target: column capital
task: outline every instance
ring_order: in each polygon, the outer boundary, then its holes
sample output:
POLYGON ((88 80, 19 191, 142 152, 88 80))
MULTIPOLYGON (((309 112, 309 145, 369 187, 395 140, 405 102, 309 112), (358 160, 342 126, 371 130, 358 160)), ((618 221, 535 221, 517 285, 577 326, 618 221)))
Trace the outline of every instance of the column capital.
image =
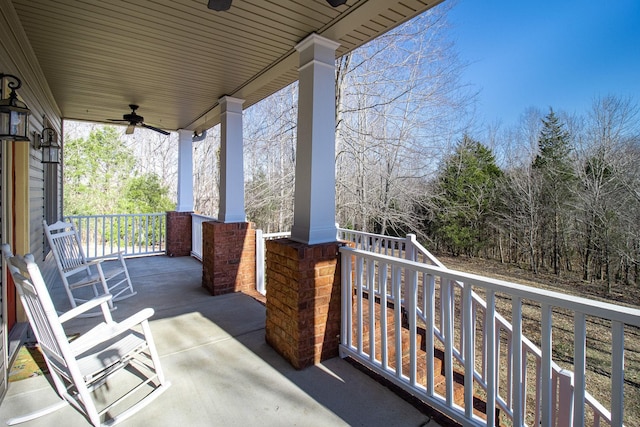
POLYGON ((192 130, 184 129, 178 129, 177 132, 180 140, 186 140, 187 138, 191 139, 193 135, 193 131, 192 130))
POLYGON ((229 111, 238 112, 242 112, 242 106, 245 101, 244 99, 237 98, 226 95, 220 98, 219 98, 218 102, 221 108, 222 112, 229 111))
POLYGON ((325 37, 321 36, 316 33, 312 33, 304 39, 295 46, 295 49, 300 52, 307 49, 312 46, 321 46, 335 51, 341 44, 325 37))

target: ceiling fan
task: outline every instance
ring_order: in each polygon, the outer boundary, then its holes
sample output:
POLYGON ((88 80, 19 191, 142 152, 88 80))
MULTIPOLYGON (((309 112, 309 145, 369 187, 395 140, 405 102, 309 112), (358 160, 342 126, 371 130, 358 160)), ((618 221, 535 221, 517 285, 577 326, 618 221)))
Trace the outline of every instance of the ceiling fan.
POLYGON ((131 113, 123 115, 123 119, 108 119, 109 121, 118 122, 129 122, 125 134, 133 134, 136 126, 141 126, 147 128, 165 135, 169 135, 170 133, 158 128, 148 125, 144 123, 144 118, 136 113, 136 111, 140 106, 133 104, 128 104, 131 109, 131 113))
MULTIPOLYGON (((217 11, 224 11, 228 10, 231 6, 232 0, 208 0, 208 8, 217 11)), ((336 7, 345 4, 347 0, 326 0, 332 7, 336 7)))

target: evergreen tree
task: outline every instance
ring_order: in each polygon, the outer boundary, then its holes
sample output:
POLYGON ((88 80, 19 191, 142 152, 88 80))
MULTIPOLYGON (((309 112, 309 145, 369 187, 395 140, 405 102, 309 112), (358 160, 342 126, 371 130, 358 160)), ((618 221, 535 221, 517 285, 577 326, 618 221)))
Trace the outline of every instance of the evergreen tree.
POLYGON ((437 237, 449 251, 455 255, 463 254, 475 255, 490 242, 490 226, 497 202, 496 187, 503 173, 496 164, 495 158, 489 148, 465 135, 452 156, 446 159, 442 172, 437 180, 436 189, 438 196, 435 200, 434 228, 437 237))
POLYGON ((570 156, 572 150, 571 137, 551 108, 549 113, 542 121, 543 126, 540 132, 538 142, 539 152, 533 163, 533 169, 539 174, 541 182, 540 201, 542 208, 541 226, 539 230, 543 235, 539 242, 549 242, 550 247, 544 246, 540 252, 542 265, 546 262, 548 256, 555 274, 559 274, 562 257, 568 264, 569 260, 566 237, 566 231, 570 223, 571 200, 576 179, 570 156))

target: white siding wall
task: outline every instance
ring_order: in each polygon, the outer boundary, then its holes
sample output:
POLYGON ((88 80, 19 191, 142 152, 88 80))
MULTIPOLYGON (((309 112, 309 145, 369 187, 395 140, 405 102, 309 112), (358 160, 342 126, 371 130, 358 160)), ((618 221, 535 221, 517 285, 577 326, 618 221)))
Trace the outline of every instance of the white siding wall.
MULTIPOLYGON (((33 51, 19 21, 11 2, 1 1, 0 6, 0 73, 13 74, 21 79, 22 86, 17 93, 31 110, 30 123, 30 131, 41 133, 45 117, 52 128, 55 128, 61 136, 61 116, 33 51)), ((16 166, 28 168, 29 184, 28 212, 30 229, 29 242, 31 251, 41 263, 44 258, 44 235, 42 227, 42 220, 45 215, 44 197, 45 175, 40 151, 33 149, 33 141, 17 143, 31 145, 28 164, 16 166)), ((7 331, 6 304, 15 304, 14 300, 7 302, 4 273, 0 277, 2 284, 2 307, 0 314, 2 325, 0 332, 0 400, 4 395, 7 373, 7 361, 12 358, 8 353, 8 341, 13 331, 7 331)), ((4 185, 0 190, 0 242, 7 240, 6 232, 11 226, 8 220, 8 215, 3 214, 6 209, 6 197, 11 191, 10 185, 4 185)), ((11 183, 9 172, 4 170, 0 161, 0 183, 11 183)), ((59 182, 56 187, 61 190, 61 174, 58 172, 51 175, 59 182)), ((0 144, 10 147, 10 143, 0 140, 0 144)), ((61 201, 61 193, 56 198, 61 201)), ((58 211, 63 206, 59 202, 58 211)))

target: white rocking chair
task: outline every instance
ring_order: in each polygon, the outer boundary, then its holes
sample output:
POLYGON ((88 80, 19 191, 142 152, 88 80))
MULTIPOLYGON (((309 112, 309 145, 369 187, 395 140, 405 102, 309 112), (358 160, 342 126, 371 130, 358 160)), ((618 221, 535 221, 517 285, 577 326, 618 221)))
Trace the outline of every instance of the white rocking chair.
POLYGON ((60 221, 50 225, 43 221, 44 229, 66 292, 72 308, 90 299, 74 295, 73 291, 82 288, 91 287, 93 291, 92 297, 105 293, 113 294, 113 298, 110 304, 113 309, 113 302, 127 298, 136 294, 133 288, 127 267, 122 252, 98 257, 88 260, 84 253, 79 235, 74 224, 60 221), (119 263, 118 267, 104 271, 101 264, 106 259, 115 257, 119 263), (102 287, 100 292, 98 286, 102 287))
POLYGON ((112 295, 102 295, 59 316, 56 311, 37 265, 30 254, 23 257, 12 255, 9 246, 4 244, 2 251, 35 336, 46 361, 54 385, 62 401, 31 414, 8 420, 7 424, 12 425, 32 420, 50 413, 69 404, 85 416, 93 426, 111 426, 123 421, 151 402, 171 385, 164 377, 149 326, 148 320, 154 313, 153 309, 147 308, 119 323, 113 322, 107 302, 112 295), (105 320, 69 343, 62 324, 86 311, 99 306, 105 320), (131 385, 132 379, 114 376, 127 373, 136 379, 136 384, 109 401, 108 406, 98 410, 92 392, 104 384, 111 396, 112 390, 131 385), (129 407, 116 415, 112 411, 113 406, 130 402, 129 407), (118 384, 112 378, 126 379, 118 384))

